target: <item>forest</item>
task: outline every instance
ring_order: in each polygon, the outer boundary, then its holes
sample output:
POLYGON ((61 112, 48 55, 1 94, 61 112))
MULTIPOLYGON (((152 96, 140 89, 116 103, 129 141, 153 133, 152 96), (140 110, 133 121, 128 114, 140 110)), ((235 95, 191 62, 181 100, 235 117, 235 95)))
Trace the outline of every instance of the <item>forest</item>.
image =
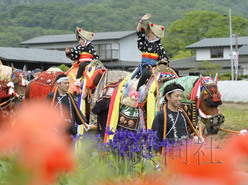
POLYGON ((248 1, 244 0, 206 0, 202 1, 196 0, 185 1, 181 0, 156 0, 156 1, 142 0, 68 0, 0 0, 0 46, 20 47, 19 43, 26 40, 42 35, 53 35, 74 33, 75 27, 81 27, 89 31, 96 32, 116 31, 135 30, 139 19, 147 12, 151 13, 152 17, 150 21, 165 26, 165 36, 162 42, 167 50, 170 57, 179 57, 191 55, 185 51, 185 46, 204 38, 213 37, 226 37, 229 33, 229 19, 228 15, 230 7, 232 11, 233 32, 239 33, 239 36, 248 36, 247 22, 248 16, 246 13, 248 5, 248 1))

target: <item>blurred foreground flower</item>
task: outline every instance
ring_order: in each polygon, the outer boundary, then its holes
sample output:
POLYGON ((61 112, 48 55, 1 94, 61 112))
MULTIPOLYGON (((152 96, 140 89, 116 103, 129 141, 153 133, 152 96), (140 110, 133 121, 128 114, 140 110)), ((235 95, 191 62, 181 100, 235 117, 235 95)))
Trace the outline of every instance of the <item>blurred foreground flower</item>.
POLYGON ((247 139, 245 140, 233 138, 221 146, 216 143, 213 145, 212 141, 203 145, 191 145, 189 149, 190 153, 188 156, 188 164, 183 163, 179 158, 174 159, 170 159, 169 163, 169 170, 175 174, 177 174, 179 178, 177 179, 181 179, 180 184, 185 185, 195 185, 197 184, 206 185, 210 184, 215 185, 234 185, 242 184, 245 180, 245 176, 237 172, 237 156, 240 156, 240 152, 244 157, 244 153, 246 153, 246 157, 248 156, 247 139))
POLYGON ((65 130, 65 123, 63 122, 59 113, 51 110, 49 105, 38 103, 34 103, 26 107, 22 107, 22 109, 17 110, 16 121, 14 127, 7 124, 0 129, 0 149, 1 155, 9 156, 12 155, 16 156, 18 162, 23 169, 29 171, 31 178, 29 184, 46 184, 52 182, 56 179, 58 172, 65 172, 73 169, 74 161, 72 149, 67 140, 66 135, 63 131, 65 130))

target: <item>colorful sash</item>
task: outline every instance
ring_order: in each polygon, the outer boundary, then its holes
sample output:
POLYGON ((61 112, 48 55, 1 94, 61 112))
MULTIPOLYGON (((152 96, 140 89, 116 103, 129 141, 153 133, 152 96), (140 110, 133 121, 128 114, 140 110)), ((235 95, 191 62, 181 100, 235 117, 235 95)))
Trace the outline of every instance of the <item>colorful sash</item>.
POLYGON ((158 60, 159 56, 157 53, 142 53, 142 59, 143 57, 152 59, 157 60, 158 60))
POLYGON ((80 56, 79 57, 79 62, 81 63, 87 61, 93 61, 93 55, 89 54, 91 53, 86 52, 82 52, 80 56))

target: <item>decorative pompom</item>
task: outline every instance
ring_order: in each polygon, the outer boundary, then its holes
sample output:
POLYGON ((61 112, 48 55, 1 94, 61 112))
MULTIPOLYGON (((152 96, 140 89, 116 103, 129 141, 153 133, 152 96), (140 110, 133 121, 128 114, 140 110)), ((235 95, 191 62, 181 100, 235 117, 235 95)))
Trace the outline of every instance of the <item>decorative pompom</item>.
POLYGON ((142 26, 141 31, 145 31, 145 27, 144 29, 142 26))
POLYGON ((153 24, 150 25, 153 26, 153 24))
POLYGON ((94 36, 93 32, 91 35, 94 36))
POLYGON ((80 29, 77 31, 81 32, 83 30, 80 29))
POLYGON ((163 30, 164 30, 164 27, 160 28, 163 30))

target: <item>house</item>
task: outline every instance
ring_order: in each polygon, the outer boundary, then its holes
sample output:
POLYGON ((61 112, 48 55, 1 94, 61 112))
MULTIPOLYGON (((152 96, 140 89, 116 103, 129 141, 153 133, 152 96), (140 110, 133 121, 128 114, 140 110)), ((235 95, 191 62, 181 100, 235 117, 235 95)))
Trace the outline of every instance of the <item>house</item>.
MULTIPOLYGON (((186 59, 184 59, 173 61, 173 63, 180 73, 181 75, 181 71, 184 75, 188 75, 186 74, 194 71, 189 69, 195 68, 200 62, 207 60, 206 61, 212 62, 210 63, 212 64, 219 64, 221 67, 221 71, 220 69, 219 73, 224 73, 231 72, 231 61, 230 42, 230 38, 206 38, 190 45, 185 48, 190 49, 196 50, 195 51, 196 55, 193 57, 186 59)), ((239 75, 244 74, 242 75, 248 74, 248 67, 247 69, 248 63, 248 37, 239 37, 237 38, 233 37, 232 39, 233 47, 233 51, 236 51, 236 47, 239 54, 238 73, 239 75)))
MULTIPOLYGON (((101 60, 107 68, 116 69, 123 69, 130 70, 134 69, 134 67, 138 66, 141 58, 141 52, 137 48, 137 36, 136 31, 120 31, 116 32, 100 32, 94 34, 94 39, 92 42, 92 44, 96 50, 101 60)), ((76 39, 75 34, 66 34, 64 35, 49 35, 41 36, 19 43, 22 45, 24 45, 31 49, 55 50, 64 51, 66 47, 73 47, 79 44, 76 39)), ((65 53, 63 53, 62 56, 65 57, 65 53)))
POLYGON ((36 49, 20 48, 4 47, 0 47, 0 59, 4 65, 11 66, 11 64, 13 64, 15 68, 22 69, 25 64, 28 70, 33 70, 36 68, 40 68, 44 70, 46 70, 51 67, 54 66, 58 66, 62 64, 64 64, 68 66, 71 65, 71 60, 65 57, 65 53, 62 51, 52 50, 36 49))

